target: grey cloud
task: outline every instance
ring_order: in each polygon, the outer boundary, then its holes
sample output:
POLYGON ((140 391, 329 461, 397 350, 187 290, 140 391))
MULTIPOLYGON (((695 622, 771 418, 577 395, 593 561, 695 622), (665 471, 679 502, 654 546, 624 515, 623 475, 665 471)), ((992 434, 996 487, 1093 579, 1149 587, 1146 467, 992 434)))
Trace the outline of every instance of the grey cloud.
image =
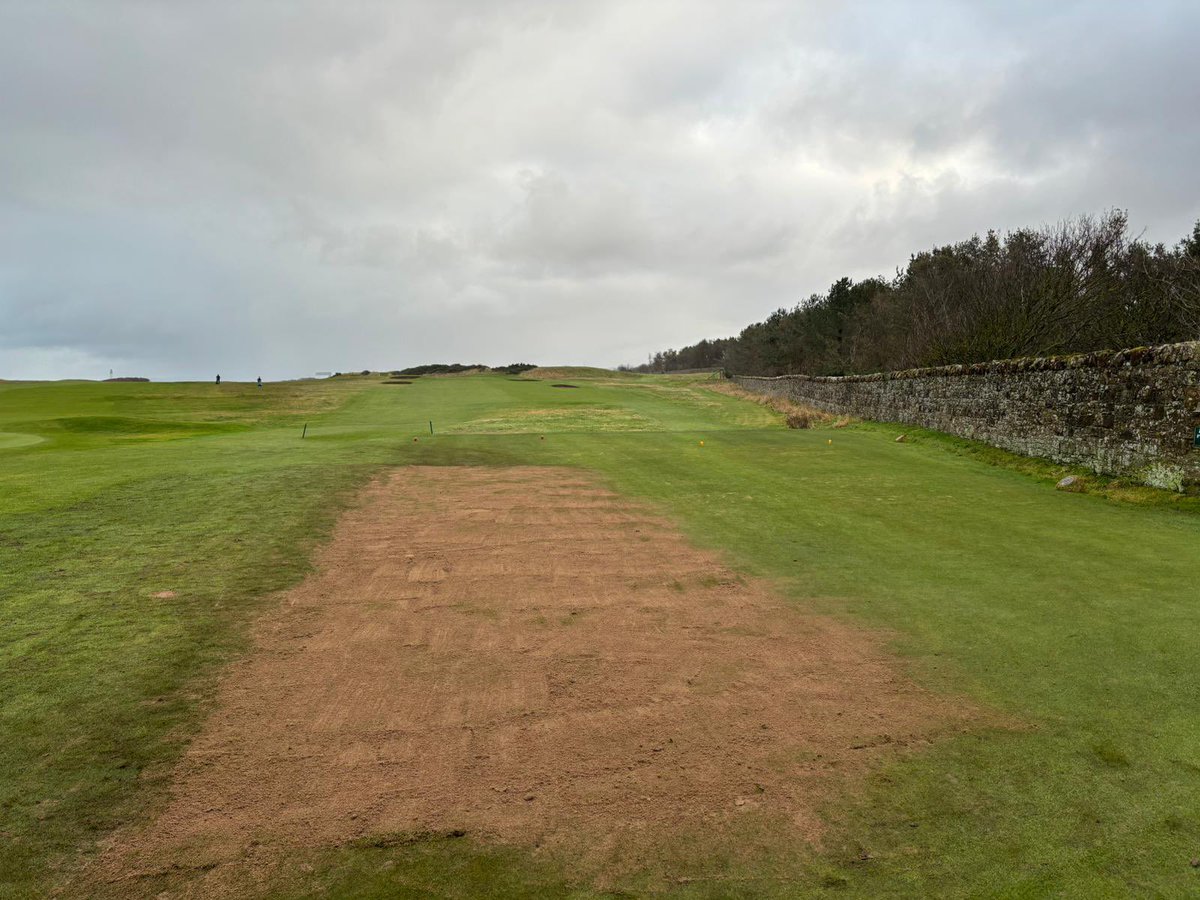
POLYGON ((1200 24, 1200 7, 1170 0, 1144 4, 916 2, 577 3, 528 2, 103 4, 10 1, 0 11, 0 377, 99 375, 109 367, 154 377, 209 376, 211 372, 279 377, 452 358, 499 363, 517 359, 604 364, 640 360, 648 350, 729 333, 848 274, 885 273, 920 248, 989 227, 1013 227, 1121 205, 1155 239, 1174 241, 1197 217, 1200 83, 1189 42, 1200 24))

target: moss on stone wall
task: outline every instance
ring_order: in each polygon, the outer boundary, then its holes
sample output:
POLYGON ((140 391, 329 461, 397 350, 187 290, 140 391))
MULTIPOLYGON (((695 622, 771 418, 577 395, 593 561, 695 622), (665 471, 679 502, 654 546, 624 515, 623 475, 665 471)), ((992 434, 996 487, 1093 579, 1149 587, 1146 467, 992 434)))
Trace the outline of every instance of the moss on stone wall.
POLYGON ((1163 460, 1179 466, 1193 479, 1200 479, 1200 451, 1193 448, 1194 429, 1200 425, 1200 341, 1067 356, 1017 359, 855 376, 732 376, 732 380, 747 390, 783 398, 833 413, 843 413, 872 420, 902 422, 977 440, 1018 453, 1088 466, 1098 472, 1123 475, 1163 460))

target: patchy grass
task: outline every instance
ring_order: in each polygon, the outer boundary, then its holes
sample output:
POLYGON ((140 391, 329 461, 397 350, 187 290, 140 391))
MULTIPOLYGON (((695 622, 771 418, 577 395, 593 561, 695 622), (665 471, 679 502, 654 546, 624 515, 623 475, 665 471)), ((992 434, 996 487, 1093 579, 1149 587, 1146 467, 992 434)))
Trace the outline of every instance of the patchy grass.
MULTIPOLYGON (((217 666, 244 645, 246 625, 263 597, 303 576, 310 549, 328 529, 342 502, 372 469, 361 461, 314 453, 290 428, 252 427, 246 398, 208 392, 208 387, 133 383, 38 385, 0 384, 0 421, 16 420, 45 440, 0 455, 0 897, 38 895, 75 852, 146 809, 201 711, 217 666), (133 408, 151 411, 154 419, 96 414, 133 408), (211 421, 193 421, 212 402, 211 421), (172 411, 189 419, 165 419, 172 411)), ((314 384, 319 399, 299 396, 295 387, 254 389, 261 423, 284 420, 329 402, 330 395, 314 384)))
POLYGON ((570 432, 633 431, 655 430, 657 422, 620 407, 593 407, 577 406, 572 408, 554 409, 515 410, 503 417, 482 417, 457 425, 449 426, 448 433, 473 433, 496 434, 538 431, 570 432))
POLYGON ((468 838, 349 846, 288 859, 275 880, 246 892, 278 896, 614 896, 619 891, 685 896, 1188 896, 1200 890, 1200 873, 1188 864, 1200 854, 1200 671, 1200 605, 1195 588, 1200 498, 1132 485, 917 429, 864 423, 836 431, 786 431, 772 410, 711 391, 698 379, 552 371, 581 386, 571 391, 489 375, 417 380, 402 390, 360 377, 292 385, 0 384, 0 432, 39 438, 0 447, 0 897, 45 896, 111 828, 148 816, 166 788, 165 776, 205 709, 215 674, 240 649, 263 598, 304 576, 310 554, 353 491, 381 466, 405 463, 575 465, 598 471, 623 492, 644 498, 747 574, 771 578, 800 605, 888 629, 915 676, 933 689, 969 695, 1024 727, 963 733, 876 774, 860 796, 843 798, 826 810, 831 829, 821 852, 758 853, 755 834, 716 834, 648 860, 631 849, 608 881, 578 880, 568 861, 468 838), (497 434, 445 433, 549 409, 559 425, 497 434), (639 424, 576 433, 570 422, 600 408, 639 424), (131 429, 63 429, 57 419, 134 419, 131 429), (1087 493, 1055 492, 1054 482, 1072 472, 1084 476, 1087 493))

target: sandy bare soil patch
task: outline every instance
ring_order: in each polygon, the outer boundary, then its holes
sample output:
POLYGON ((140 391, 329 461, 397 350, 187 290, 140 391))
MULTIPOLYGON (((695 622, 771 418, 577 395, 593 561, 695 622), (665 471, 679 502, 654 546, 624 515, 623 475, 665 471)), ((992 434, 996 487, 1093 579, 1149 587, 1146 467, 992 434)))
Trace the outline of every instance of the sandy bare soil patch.
POLYGON ((463 830, 480 838, 543 846, 583 839, 596 846, 637 832, 659 835, 690 826, 714 827, 751 809, 777 814, 807 840, 820 837, 817 804, 873 763, 964 722, 963 711, 907 681, 871 634, 802 611, 686 543, 669 524, 576 471, 550 468, 411 468, 400 469, 367 489, 359 506, 343 517, 313 576, 289 593, 258 628, 255 652, 231 668, 221 687, 218 707, 179 765, 169 806, 151 827, 120 839, 93 871, 109 881, 180 865, 220 868, 258 846, 327 846, 378 832, 463 830))

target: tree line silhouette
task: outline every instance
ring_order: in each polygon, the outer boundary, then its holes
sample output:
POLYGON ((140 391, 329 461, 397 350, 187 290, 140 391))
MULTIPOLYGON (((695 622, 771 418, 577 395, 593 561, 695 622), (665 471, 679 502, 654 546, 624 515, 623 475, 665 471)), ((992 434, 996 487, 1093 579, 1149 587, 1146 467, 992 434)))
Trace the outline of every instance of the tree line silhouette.
POLYGON ((1126 212, 1114 209, 1099 216, 1079 216, 1054 225, 988 234, 915 254, 892 278, 838 279, 828 290, 745 328, 739 335, 657 353, 647 364, 622 369, 654 373, 719 367, 736 374, 855 374, 1028 356, 1045 356, 1200 339, 1200 223, 1176 245, 1151 244, 1131 233, 1126 212))

